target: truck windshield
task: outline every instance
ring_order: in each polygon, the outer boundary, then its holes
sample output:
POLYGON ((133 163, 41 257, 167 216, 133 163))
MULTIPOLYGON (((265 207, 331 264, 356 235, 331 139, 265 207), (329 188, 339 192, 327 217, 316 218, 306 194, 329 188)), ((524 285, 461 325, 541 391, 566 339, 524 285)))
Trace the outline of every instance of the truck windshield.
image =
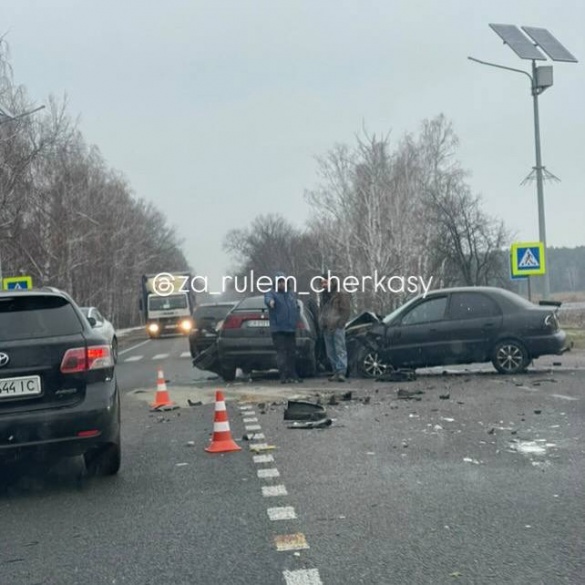
POLYGON ((149 310, 153 311, 162 310, 167 310, 184 309, 188 307, 187 302, 187 296, 184 294, 176 294, 178 295, 160 296, 153 296, 149 297, 149 310))

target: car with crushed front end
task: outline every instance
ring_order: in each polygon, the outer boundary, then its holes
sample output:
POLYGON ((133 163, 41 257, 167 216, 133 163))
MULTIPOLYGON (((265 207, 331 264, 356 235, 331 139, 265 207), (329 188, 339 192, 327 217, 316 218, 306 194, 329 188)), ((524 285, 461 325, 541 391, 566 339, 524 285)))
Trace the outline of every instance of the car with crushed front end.
POLYGON ((412 369, 439 366, 491 362, 498 372, 505 374, 517 374, 526 370, 532 360, 544 355, 559 355, 570 349, 566 334, 560 327, 557 314, 560 303, 545 303, 537 305, 510 291, 495 287, 460 287, 447 289, 439 289, 416 297, 381 319, 374 317, 347 328, 346 333, 351 373, 367 377, 378 377, 393 369, 404 368, 412 369))
POLYGON ((0 292, 0 465, 26 460, 46 465, 68 456, 83 456, 89 475, 113 475, 118 472, 121 462, 120 417, 120 396, 110 342, 93 329, 69 294, 53 288, 0 292))

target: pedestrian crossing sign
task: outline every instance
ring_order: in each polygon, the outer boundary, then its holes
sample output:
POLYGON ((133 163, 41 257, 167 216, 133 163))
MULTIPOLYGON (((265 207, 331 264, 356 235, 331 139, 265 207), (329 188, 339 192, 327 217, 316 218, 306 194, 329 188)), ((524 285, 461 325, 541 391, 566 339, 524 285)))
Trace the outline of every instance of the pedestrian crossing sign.
POLYGON ((542 242, 531 242, 529 243, 513 243, 511 249, 511 260, 512 276, 517 277, 535 275, 543 275, 546 271, 544 246, 542 242))
POLYGON ((32 277, 28 276, 19 276, 17 277, 9 277, 3 278, 2 283, 2 290, 9 290, 32 289, 32 277))

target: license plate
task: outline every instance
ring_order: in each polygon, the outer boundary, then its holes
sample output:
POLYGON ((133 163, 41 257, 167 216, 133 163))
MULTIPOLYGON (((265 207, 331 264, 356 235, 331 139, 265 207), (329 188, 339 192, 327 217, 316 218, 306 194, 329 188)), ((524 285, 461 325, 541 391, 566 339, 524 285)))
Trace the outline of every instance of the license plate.
POLYGON ((39 376, 32 376, 28 377, 8 378, 0 379, 0 399, 7 398, 27 396, 32 396, 41 394, 41 382, 39 376))
POLYGON ((267 320, 249 320, 251 321, 247 321, 247 326, 250 327, 268 327, 269 325, 269 321, 267 320))

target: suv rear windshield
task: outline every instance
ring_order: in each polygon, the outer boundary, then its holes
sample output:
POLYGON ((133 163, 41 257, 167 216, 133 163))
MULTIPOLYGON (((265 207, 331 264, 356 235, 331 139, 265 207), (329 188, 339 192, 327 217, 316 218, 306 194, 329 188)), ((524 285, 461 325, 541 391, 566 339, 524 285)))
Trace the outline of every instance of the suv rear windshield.
POLYGON ((227 314, 233 307, 233 305, 222 305, 218 306, 214 306, 200 307, 194 312, 194 317, 197 319, 212 319, 219 320, 224 318, 227 314))
POLYGON ((65 298, 54 296, 38 296, 0 297, 0 341, 29 339, 76 334, 81 333, 84 327, 70 303, 65 298))

